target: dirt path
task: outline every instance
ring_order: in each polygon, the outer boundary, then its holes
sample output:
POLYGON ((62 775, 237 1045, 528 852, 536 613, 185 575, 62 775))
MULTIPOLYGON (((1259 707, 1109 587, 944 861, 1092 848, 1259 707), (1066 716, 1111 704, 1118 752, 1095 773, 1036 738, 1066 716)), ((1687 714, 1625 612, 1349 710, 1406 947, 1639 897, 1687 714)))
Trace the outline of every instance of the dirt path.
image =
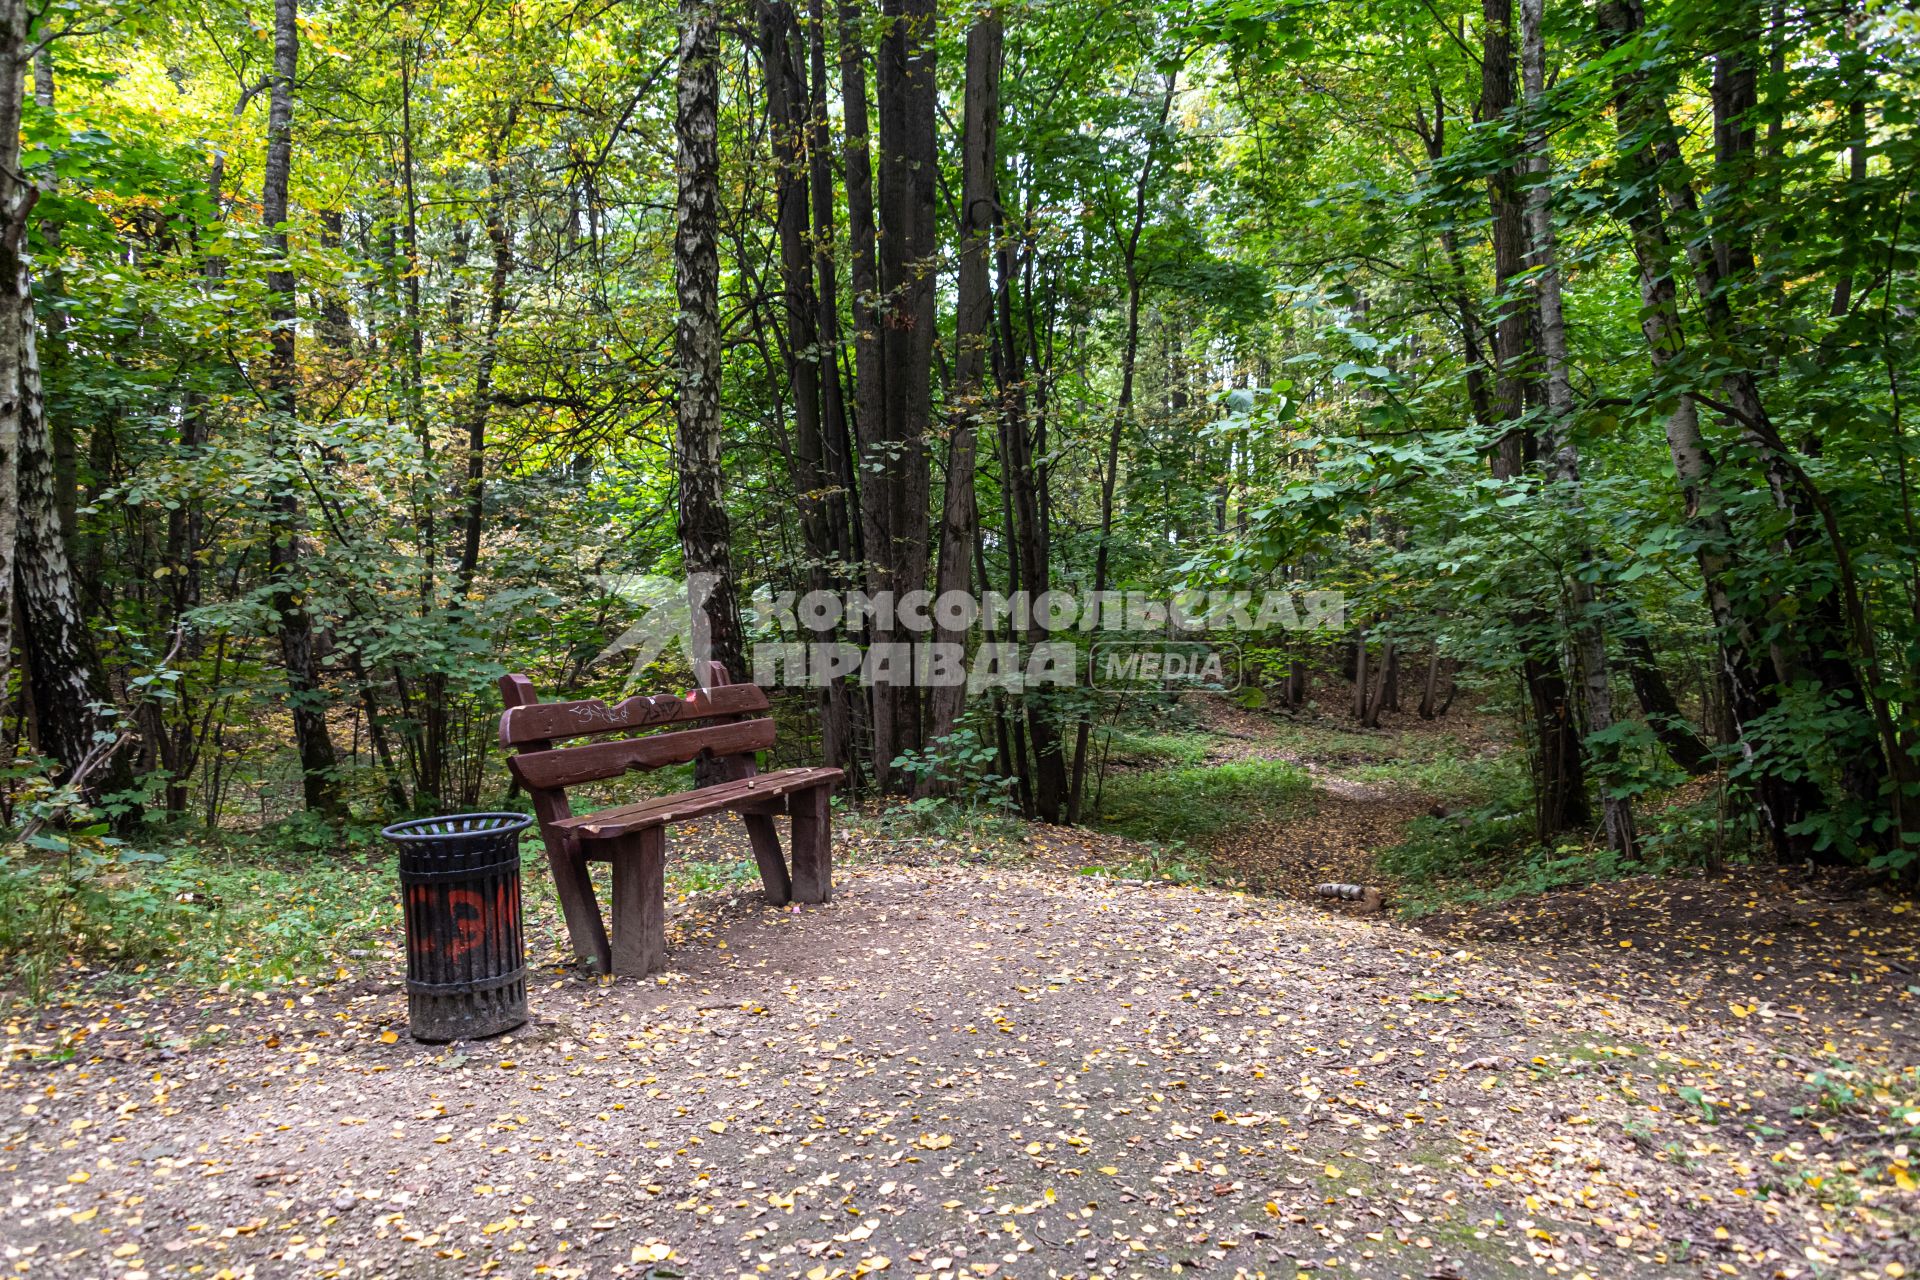
MULTIPOLYGON (((534 990, 535 1023, 511 1039, 430 1050, 407 1041, 397 984, 350 983, 269 1000, 232 996, 104 1010, 83 1040, 59 1019, 7 1027, 14 1054, 0 1077, 0 1190, 10 1207, 0 1258, 19 1275, 77 1277, 363 1275, 939 1276, 1400 1275, 1878 1274, 1915 1251, 1916 1198, 1855 1140, 1828 1143, 1789 1114, 1804 1093, 1760 1024, 1673 1026, 1604 991, 1540 978, 1401 929, 1220 891, 1122 886, 1055 871, 862 865, 846 870, 833 907, 773 912, 745 894, 694 907, 674 922, 672 973, 661 982, 601 984, 549 970, 534 990), (63 1033, 75 1054, 45 1053, 63 1033)), ((535 920, 539 955, 554 943, 553 920, 535 920)))
MULTIPOLYGON (((1426 812, 1437 799, 1341 776, 1340 763, 1317 758, 1287 738, 1272 719, 1217 698, 1198 703, 1216 744, 1209 762, 1243 759, 1281 760, 1299 766, 1314 780, 1311 802, 1302 812, 1277 820, 1238 822, 1210 850, 1215 865, 1227 875, 1263 893, 1302 901, 1311 900, 1313 885, 1328 882, 1383 884, 1373 861, 1374 851, 1398 841, 1408 822, 1426 812)), ((1437 730, 1408 716, 1413 723, 1401 733, 1437 730)))

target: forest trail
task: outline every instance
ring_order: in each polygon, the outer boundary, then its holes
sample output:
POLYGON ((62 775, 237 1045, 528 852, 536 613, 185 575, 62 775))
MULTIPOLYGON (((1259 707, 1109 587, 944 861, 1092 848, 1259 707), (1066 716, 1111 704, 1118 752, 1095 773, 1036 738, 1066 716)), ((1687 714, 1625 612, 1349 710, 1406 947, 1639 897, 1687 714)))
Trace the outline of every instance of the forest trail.
MULTIPOLYGON (((0 1191, 11 1208, 3 1255, 20 1274, 68 1277, 353 1275, 924 1276, 1409 1275, 1883 1274, 1914 1253, 1920 1201, 1903 1166, 1868 1161, 1864 1114, 1798 1119, 1810 1027, 1770 1016, 1679 1024, 1603 986, 1525 969, 1502 950, 1458 950, 1402 926, 1224 890, 1122 883, 1054 867, 1081 833, 1043 829, 1031 841, 1053 851, 1025 866, 907 865, 868 849, 844 868, 833 906, 769 910, 750 892, 694 898, 671 924, 672 971, 658 982, 605 984, 544 964, 532 991, 534 1022, 511 1038, 434 1049, 409 1042, 393 952, 374 961, 382 975, 278 997, 226 995, 75 1007, 8 1028, 0 1191)), ((532 925, 535 958, 551 957, 559 929, 544 903, 532 925)))
MULTIPOLYGON (((1352 761, 1325 750, 1311 751, 1283 733, 1273 718, 1240 708, 1228 700, 1208 697, 1195 700, 1213 741, 1208 764, 1251 759, 1278 760, 1300 767, 1313 781, 1310 811, 1276 820, 1235 822, 1209 852, 1221 871, 1263 893, 1304 901, 1313 901, 1313 885, 1328 882, 1358 883, 1386 887, 1373 858, 1377 851, 1400 840, 1409 821, 1425 813, 1439 799, 1400 786, 1356 780, 1341 773, 1352 761)), ((1395 714, 1391 719, 1406 722, 1374 735, 1382 741, 1416 734, 1454 736, 1464 721, 1426 722, 1395 714)), ((1465 732, 1473 736, 1479 727, 1470 725, 1465 732)))

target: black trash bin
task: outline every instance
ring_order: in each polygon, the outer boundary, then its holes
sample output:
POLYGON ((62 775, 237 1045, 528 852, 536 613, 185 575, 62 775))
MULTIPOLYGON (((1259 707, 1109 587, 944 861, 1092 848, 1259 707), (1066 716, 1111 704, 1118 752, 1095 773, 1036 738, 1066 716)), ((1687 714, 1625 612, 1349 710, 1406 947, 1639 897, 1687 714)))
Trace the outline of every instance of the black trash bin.
POLYGON ((407 985, 411 1032, 417 1040, 437 1042, 488 1036, 510 1031, 528 1021, 522 926, 519 838, 533 818, 517 813, 475 813, 417 820, 386 827, 382 834, 397 844, 407 943, 407 985))

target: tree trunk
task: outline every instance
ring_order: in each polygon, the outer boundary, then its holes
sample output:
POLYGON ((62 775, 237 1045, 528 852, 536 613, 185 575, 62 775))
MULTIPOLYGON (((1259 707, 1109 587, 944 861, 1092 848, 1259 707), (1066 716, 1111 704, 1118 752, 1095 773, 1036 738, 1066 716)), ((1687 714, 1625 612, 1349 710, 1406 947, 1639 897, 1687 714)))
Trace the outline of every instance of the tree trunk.
MULTIPOLYGON (((19 408, 18 535, 14 577, 23 629, 23 645, 40 752, 59 762, 58 778, 65 779, 92 750, 121 731, 93 641, 85 622, 58 515, 51 442, 45 418, 38 366, 30 277, 22 269, 10 307, 23 318, 17 355, 19 408)), ((86 791, 95 797, 127 791, 133 783, 130 756, 118 751, 87 778, 86 791)))
MULTIPOLYGON (((1010 581, 1009 590, 1025 590, 1033 600, 1046 592, 1050 583, 1050 524, 1045 491, 1050 472, 1036 461, 1035 439, 1029 438, 1023 396, 1029 369, 1012 317, 1011 254, 1002 228, 1000 256, 1000 341, 1003 379, 1000 417, 1003 485, 1012 522, 1010 559, 1018 568, 1018 581, 1010 581)), ((1022 762, 1021 777, 1030 777, 1030 811, 1047 822, 1059 822, 1068 796, 1068 775, 1059 727, 1045 696, 1029 691, 1023 699, 1031 748, 1022 762)), ((1046 642, 1051 634, 1036 612, 1019 639, 1027 646, 1046 642)))
POLYGON ((266 385, 271 418, 269 446, 278 463, 272 498, 273 524, 269 539, 269 562, 274 585, 272 595, 307 809, 331 817, 340 810, 336 781, 337 757, 326 725, 326 698, 318 680, 312 620, 306 608, 307 586, 299 577, 299 503, 296 474, 297 367, 295 345, 295 280, 287 259, 288 188, 292 154, 293 96, 299 44, 297 0, 275 0, 274 55, 262 197, 262 221, 274 266, 267 274, 272 335, 266 385))
POLYGON ((1545 96, 1544 0, 1521 0, 1522 69, 1528 127, 1527 142, 1532 182, 1527 191, 1525 211, 1534 268, 1532 283, 1546 392, 1546 445, 1550 476, 1568 510, 1581 562, 1571 584, 1572 626, 1589 738, 1602 737, 1603 746, 1590 749, 1599 776, 1604 826, 1610 849, 1624 859, 1637 856, 1637 837, 1630 799, 1616 793, 1623 785, 1616 746, 1603 737, 1614 724, 1610 667, 1592 553, 1580 525, 1582 504, 1578 449, 1571 436, 1573 402, 1551 195, 1552 158, 1544 122, 1545 96))
POLYGON ((1628 630, 1620 636, 1624 665, 1647 723, 1675 763, 1691 775, 1697 776, 1713 771, 1712 752, 1681 713, 1676 700, 1660 669, 1649 640, 1644 633, 1628 630))
POLYGON ((722 496, 720 395, 722 352, 719 312, 717 104, 719 47, 716 0, 681 0, 679 11, 679 59, 677 106, 675 284, 679 310, 675 335, 679 464, 678 528, 693 610, 694 674, 702 687, 715 682, 714 664, 719 664, 731 679, 740 679, 746 669, 730 559, 731 530, 722 496))
MULTIPOLYGON (((888 366, 883 338, 884 325, 878 257, 878 236, 862 24, 867 8, 855 0, 843 0, 839 7, 839 51, 845 159, 855 380, 854 423, 860 458, 858 501, 868 591, 877 593, 889 589, 889 559, 893 538, 893 510, 884 480, 891 456, 886 415, 888 366)), ((868 714, 873 736, 871 765, 876 786, 888 787, 891 773, 893 730, 892 689, 873 687, 868 714)), ((868 641, 881 642, 881 628, 869 625, 868 641)), ((889 93, 883 81, 881 97, 889 93)))
POLYGON ((1433 720, 1436 716, 1438 704, 1438 690, 1441 661, 1440 650, 1436 647, 1429 651, 1421 700, 1418 706, 1418 716, 1424 720, 1433 720))
POLYGON ((15 556, 19 527, 18 478, 22 420, 22 361, 25 332, 30 323, 31 285, 24 256, 27 221, 40 192, 20 176, 20 131, 28 52, 29 9, 24 0, 0 0, 0 288, 6 292, 0 299, 0 714, 4 713, 12 655, 15 556))
POLYGON ((1401 711, 1399 696, 1400 648, 1389 639, 1385 647, 1379 694, 1374 715, 1376 722, 1381 711, 1401 711))
MULTIPOLYGON (((867 459, 869 505, 886 504, 885 541, 866 547, 882 589, 898 600, 926 585, 928 556, 927 512, 929 489, 927 452, 934 328, 934 188, 937 160, 934 146, 935 70, 933 0, 885 0, 881 8, 887 23, 879 53, 880 188, 879 286, 881 293, 880 343, 885 370, 879 449, 867 459)), ((908 665, 894 682, 873 685, 875 773, 883 787, 891 780, 891 760, 920 746, 920 701, 908 665)), ((896 624, 874 626, 873 641, 885 645, 909 643, 915 634, 896 624)))
MULTIPOLYGON (((832 438, 844 439, 844 427, 827 425, 827 407, 839 413, 838 376, 831 345, 822 340, 822 323, 837 320, 814 292, 816 267, 829 293, 833 284, 830 211, 833 187, 822 156, 809 157, 824 141, 824 125, 800 71, 800 35, 794 7, 783 0, 759 0, 758 19, 770 138, 774 157, 776 216, 785 329, 785 360, 796 425, 792 477, 807 554, 808 588, 823 591, 842 582, 839 567, 847 558, 841 466, 832 438), (811 209, 809 184, 819 187, 828 210, 811 209), (824 229, 824 248, 808 239, 815 228, 824 229)), ((828 763, 843 766, 851 750, 845 685, 837 681, 819 692, 824 754, 828 763)), ((815 56, 823 61, 816 30, 815 56)))
POLYGON ((1352 704, 1352 714, 1356 722, 1365 723, 1368 704, 1368 692, 1370 680, 1369 667, 1369 657, 1365 628, 1356 631, 1353 671, 1352 704))
MULTIPOLYGON (((1523 646, 1522 669, 1535 736, 1536 835, 1543 842, 1565 829, 1586 824, 1588 810, 1578 731, 1549 615, 1536 604, 1526 604, 1511 619, 1523 646)), ((1526 233, 1518 164, 1503 164, 1488 180, 1496 285, 1503 299, 1494 326, 1496 373, 1492 402, 1499 421, 1518 423, 1526 409, 1536 376, 1529 364, 1530 309, 1516 295, 1516 283, 1526 270, 1526 233)), ((1511 0, 1483 0, 1484 29, 1480 115, 1486 121, 1503 120, 1511 113, 1515 98, 1511 0)), ((1537 451, 1531 431, 1515 424, 1502 436, 1492 461, 1496 479, 1520 480, 1537 451)))
MULTIPOLYGON (((57 779, 66 780, 86 757, 121 733, 94 644, 81 612, 62 519, 59 458, 46 415, 40 375, 32 280, 24 254, 29 217, 41 192, 20 178, 19 134, 28 60, 29 9, 21 0, 5 0, 0 6, 0 286, 0 509, 0 691, 4 691, 11 650, 11 625, 16 599, 38 750, 57 762, 57 779)), ((117 751, 88 777, 85 788, 92 798, 127 791, 133 779, 129 755, 117 751)), ((50 81, 42 73, 38 87, 50 93, 50 81)))
MULTIPOLYGON (((1002 23, 998 8, 988 8, 975 19, 967 38, 956 342, 946 475, 938 565, 937 596, 964 595, 971 585, 970 556, 979 531, 974 478, 977 422, 992 416, 987 376, 993 317, 990 267, 994 222, 993 203, 1002 56, 1002 23)), ((960 680, 932 688, 930 741, 951 733, 965 703, 966 685, 960 680)), ((971 630, 967 625, 949 626, 939 623, 935 641, 965 648, 971 630)))
POLYGON ((507 218, 507 197, 500 156, 512 132, 518 112, 518 103, 511 106, 496 138, 487 165, 489 193, 485 229, 492 256, 492 269, 489 277, 484 336, 476 363, 472 401, 468 409, 464 528, 456 578, 457 600, 464 601, 471 591, 478 564, 483 533, 487 437, 493 394, 492 380, 497 361, 513 259, 511 232, 507 218))
MULTIPOLYGON (((55 489, 60 522, 70 557, 76 553, 79 497, 78 436, 71 415, 50 415, 55 489)), ((57 304, 49 306, 45 317, 46 339, 42 355, 43 373, 57 376, 66 356, 67 313, 57 304)), ((43 41, 33 58, 34 98, 39 107, 51 112, 56 104, 52 44, 43 41)), ((47 262, 46 283, 52 298, 64 297, 65 290, 60 263, 60 236, 58 227, 48 222, 41 227, 47 262)), ((42 196, 51 190, 53 178, 42 179, 40 186, 42 196)))
MULTIPOLYGON (((1777 698, 1764 673, 1770 652, 1746 617, 1736 609, 1727 584, 1735 567, 1733 533, 1714 484, 1715 461, 1701 431, 1694 401, 1683 387, 1673 387, 1674 406, 1665 423, 1669 452, 1684 495, 1687 523, 1695 529, 1707 604, 1720 636, 1730 718, 1735 725, 1742 754, 1751 763, 1754 749, 1744 728, 1774 706, 1777 698)), ((1623 210, 1640 276, 1643 332, 1655 370, 1664 371, 1683 353, 1684 341, 1672 268, 1672 250, 1658 198, 1656 148, 1647 144, 1647 133, 1660 130, 1661 109, 1648 102, 1639 71, 1621 70, 1614 81, 1623 210)), ((1754 796, 1768 840, 1782 860, 1803 858, 1811 851, 1811 837, 1789 832, 1818 807, 1821 799, 1809 781, 1783 778, 1768 770, 1755 770, 1754 796)), ((1627 42, 1639 29, 1642 17, 1631 0, 1602 0, 1596 11, 1603 42, 1611 48, 1627 42)))
MULTIPOLYGON (((825 48, 826 17, 824 0, 811 0, 808 40, 811 85, 807 142, 821 373, 823 468, 829 486, 823 500, 835 560, 827 576, 834 586, 844 588, 859 545, 853 508, 857 494, 847 410, 840 373, 842 340, 837 292, 834 216, 835 195, 829 130, 825 48)), ((832 682, 823 690, 822 717, 823 756, 828 765, 844 768, 852 778, 857 770, 852 711, 852 687, 843 679, 832 682)))
POLYGON ((820 348, 823 467, 831 486, 823 500, 831 530, 831 540, 840 562, 831 574, 836 584, 845 585, 847 563, 853 559, 857 542, 850 519, 856 483, 850 450, 848 412, 839 369, 843 344, 839 306, 834 213, 836 198, 828 103, 825 0, 810 0, 807 45, 809 81, 806 147, 812 220, 812 250, 820 348))

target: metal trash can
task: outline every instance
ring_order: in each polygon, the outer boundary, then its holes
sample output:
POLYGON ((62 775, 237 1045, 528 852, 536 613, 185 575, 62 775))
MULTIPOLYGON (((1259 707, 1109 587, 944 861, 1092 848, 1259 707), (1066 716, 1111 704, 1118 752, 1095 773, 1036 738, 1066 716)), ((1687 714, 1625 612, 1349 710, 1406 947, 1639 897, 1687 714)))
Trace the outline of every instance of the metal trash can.
POLYGON ((496 1035, 523 1025, 528 1017, 522 929, 520 835, 532 822, 531 816, 514 813, 477 813, 416 820, 389 826, 382 833, 399 847, 399 868, 407 942, 407 986, 411 1033, 416 1040, 438 1042, 496 1035))

